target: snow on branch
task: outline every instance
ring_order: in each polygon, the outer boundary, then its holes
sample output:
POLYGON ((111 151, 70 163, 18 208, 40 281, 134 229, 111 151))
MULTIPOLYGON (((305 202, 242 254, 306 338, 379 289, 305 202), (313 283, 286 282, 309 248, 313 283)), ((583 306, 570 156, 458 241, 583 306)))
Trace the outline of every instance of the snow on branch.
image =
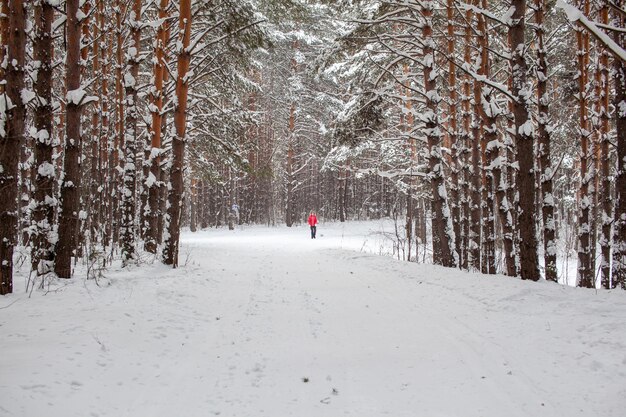
POLYGON ((486 10, 471 4, 465 3, 461 3, 459 6, 460 10, 471 11, 477 14, 480 14, 489 19, 500 23, 506 26, 512 26, 512 16, 515 10, 515 7, 510 7, 502 16, 498 16, 486 10))
POLYGON ((583 12, 574 6, 569 4, 564 0, 557 0, 556 6, 564 11, 570 21, 574 23, 577 22, 582 26, 590 33, 612 53, 617 58, 626 63, 626 51, 614 41, 593 22, 586 17, 583 12))
POLYGON ((341 144, 347 144, 354 146, 360 142, 364 137, 368 137, 382 126, 384 122, 383 112, 382 108, 383 100, 379 95, 370 92, 358 96, 347 105, 345 111, 338 118, 336 127, 333 133, 334 138, 341 144))
POLYGON ((94 102, 96 102, 100 99, 96 96, 89 96, 84 89, 80 88, 79 89, 67 91, 66 96, 66 100, 67 104, 71 104, 79 106, 85 105, 94 102))

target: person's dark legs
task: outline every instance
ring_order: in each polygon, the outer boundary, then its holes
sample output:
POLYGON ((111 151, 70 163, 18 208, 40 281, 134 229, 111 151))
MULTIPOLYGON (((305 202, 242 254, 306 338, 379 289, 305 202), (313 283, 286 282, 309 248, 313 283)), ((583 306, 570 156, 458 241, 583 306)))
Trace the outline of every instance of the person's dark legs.
POLYGON ((316 237, 316 226, 312 226, 312 238, 315 239, 316 237))

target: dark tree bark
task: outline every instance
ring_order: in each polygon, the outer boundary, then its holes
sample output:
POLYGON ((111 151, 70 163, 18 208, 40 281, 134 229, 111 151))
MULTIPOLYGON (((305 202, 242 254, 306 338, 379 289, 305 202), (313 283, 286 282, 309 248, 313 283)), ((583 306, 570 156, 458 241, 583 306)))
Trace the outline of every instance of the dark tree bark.
POLYGON ((550 281, 557 282, 556 255, 556 227, 554 217, 554 203, 552 178, 553 174, 551 159, 551 145, 549 111, 550 96, 548 92, 548 71, 547 52, 545 44, 545 30, 544 26, 545 12, 545 0, 535 0, 535 31, 537 38, 537 86, 538 114, 537 118, 540 166, 540 172, 542 199, 545 278, 550 281))
POLYGON ((115 36, 116 40, 115 65, 115 94, 116 116, 115 133, 113 144, 111 167, 113 176, 110 197, 110 206, 111 212, 110 219, 112 227, 112 235, 113 247, 119 242, 120 234, 120 179, 123 168, 120 164, 122 159, 124 159, 123 151, 125 144, 125 113, 124 84, 123 80, 124 74, 124 29, 123 20, 127 13, 128 3, 122 0, 116 0, 114 9, 115 13, 115 36), (122 158, 120 158, 120 151, 122 151, 122 158))
POLYGON ((6 55, 8 66, 5 70, 5 95, 0 98, 3 102, 4 114, 0 114, 0 171, 0 189, 2 193, 0 200, 0 295, 12 293, 13 289, 13 253, 16 242, 16 232, 18 224, 19 208, 17 199, 18 195, 18 163, 20 156, 20 146, 23 140, 25 128, 26 105, 22 102, 21 93, 25 84, 25 49, 26 35, 25 31, 26 17, 25 5, 23 0, 8 0, 8 9, 6 1, 2 5, 2 11, 8 12, 8 21, 3 20, 3 24, 7 25, 0 30, 3 36, 0 47, 7 48, 6 55))
MULTIPOLYGON (((615 182, 616 194, 614 234, 614 249, 612 287, 620 286, 626 291, 626 64, 617 58, 614 62, 615 95, 614 99, 617 137, 617 160, 618 168, 615 182)), ((626 48, 626 35, 622 32, 613 32, 614 39, 622 48, 626 48)), ((624 15, 616 11, 612 23, 617 27, 624 27, 624 15)), ((622 11, 625 4, 623 0, 613 1, 622 11)))
MULTIPOLYGON (((578 268, 579 286, 590 288, 595 287, 592 251, 591 226, 592 219, 590 214, 593 200, 590 194, 590 185, 593 185, 590 166, 592 156, 591 135, 588 111, 589 101, 587 95, 589 55, 589 36, 580 26, 577 30, 578 57, 579 115, 581 151, 580 166, 580 191, 578 232, 579 240, 578 256, 579 262, 578 268)), ((588 0, 582 0, 586 14, 589 10, 588 0)))
POLYGON ((83 95, 81 88, 81 22, 78 18, 80 0, 66 0, 66 37, 67 41, 66 80, 67 96, 64 153, 63 178, 61 185, 61 208, 59 214, 59 238, 56 249, 56 257, 55 272, 61 278, 72 278, 71 261, 76 249, 78 234, 80 230, 79 225, 81 170, 82 163, 81 152, 82 141, 81 130, 81 119, 83 95))
MULTIPOLYGON (((601 234, 599 243, 601 247, 601 285, 607 289, 611 288, 611 267, 610 269, 612 239, 611 232, 613 220, 613 205, 611 177, 611 157, 609 149, 610 137, 610 116, 609 101, 610 93, 609 52, 602 49, 599 61, 599 67, 597 71, 598 83, 597 87, 599 91, 598 100, 598 111, 600 120, 599 133, 600 167, 601 191, 600 195, 601 207, 601 234)), ((603 1, 599 13, 599 20, 601 24, 609 25, 609 6, 607 1, 603 1)))
POLYGON ((511 71, 513 102, 513 109, 515 132, 515 138, 517 145, 517 158, 519 165, 518 185, 520 213, 518 217, 518 228, 520 236, 520 267, 521 278, 525 280, 539 280, 540 276, 538 264, 536 229, 535 216, 536 218, 534 163, 534 136, 530 114, 531 97, 527 80, 527 74, 528 68, 525 53, 525 28, 526 0, 512 0, 513 12, 509 29, 509 36, 511 59, 511 71))
MULTIPOLYGON (((8 43, 10 30, 9 13, 9 0, 0 0, 0 62, 4 62, 5 59, 8 53, 8 43)), ((0 65, 0 80, 6 80, 6 68, 0 65)), ((0 86, 0 94, 5 94, 6 90, 6 84, 2 83, 0 86)))
POLYGON ((437 240, 440 251, 441 266, 455 267, 458 259, 454 250, 454 237, 443 170, 443 159, 441 147, 440 121, 438 115, 438 107, 440 100, 437 93, 437 78, 432 71, 435 64, 434 53, 430 42, 433 36, 432 19, 434 3, 429 2, 422 5, 422 14, 424 21, 422 28, 422 35, 425 40, 423 48, 424 62, 424 89, 426 93, 426 104, 427 112, 423 117, 425 121, 425 130, 428 146, 428 164, 432 195, 432 224, 433 240, 437 240))
MULTIPOLYGON (((470 75, 466 74, 463 79, 462 84, 462 99, 461 104, 462 130, 460 136, 460 142, 462 166, 461 170, 462 180, 461 188, 465 190, 461 204, 462 208, 462 217, 461 268, 467 270, 474 265, 470 265, 471 251, 472 234, 471 221, 471 182, 472 176, 470 160, 471 132, 472 117, 471 108, 471 96, 472 92, 471 79, 470 75)), ((472 66, 472 61, 471 52, 473 45, 472 37, 473 33, 471 23, 473 20, 473 11, 469 9, 465 12, 464 45, 464 65, 472 66)))
MULTIPOLYGON (((93 86, 98 95, 98 101, 91 113, 91 131, 89 136, 90 158, 90 176, 89 181, 90 197, 86 202, 88 209, 88 218, 87 225, 92 246, 98 242, 101 238, 101 230, 104 225, 101 215, 103 207, 101 196, 103 195, 104 184, 101 180, 100 176, 101 168, 100 159, 101 155, 100 148, 100 139, 102 124, 103 85, 106 75, 95 81, 93 86)), ((97 75, 104 74, 101 50, 104 46, 103 39, 106 36, 103 33, 103 3, 99 3, 93 12, 91 27, 92 39, 88 39, 92 46, 92 69, 91 74, 97 75)), ((87 24, 84 24, 85 32, 89 32, 87 24)))
MULTIPOLYGON (((481 179, 482 175, 480 157, 480 138, 482 131, 481 120, 479 114, 481 104, 480 100, 481 84, 473 79, 470 93, 470 82, 468 79, 468 95, 465 99, 467 103, 467 138, 468 156, 471 160, 471 164, 468 164, 466 179, 469 198, 468 211, 465 215, 469 217, 469 233, 467 246, 468 270, 480 271, 481 264, 480 254, 481 244, 481 179), (473 93, 473 102, 470 101, 473 93)), ((472 26, 477 20, 474 12, 468 11, 465 36, 467 44, 465 54, 465 62, 476 72, 480 71, 471 54, 471 48, 475 48, 472 35, 474 30, 472 26)), ((479 6, 479 0, 473 0, 472 4, 479 6)))
POLYGON ((34 116, 34 125, 36 130, 34 164, 37 172, 34 184, 34 204, 32 210, 32 243, 31 259, 32 269, 40 274, 46 273, 52 269, 55 239, 53 226, 56 204, 54 189, 55 175, 55 170, 53 158, 53 144, 52 74, 52 56, 53 52, 52 33, 52 24, 54 20, 54 9, 48 1, 40 1, 35 6, 34 16, 35 20, 34 25, 35 31, 33 48, 34 52, 34 59, 39 62, 34 87, 36 94, 34 116))
POLYGON ((457 88, 456 67, 452 59, 455 53, 455 10, 454 0, 447 0, 446 8, 447 14, 447 52, 450 59, 448 70, 449 116, 449 132, 451 156, 450 205, 452 212, 452 217, 455 236, 455 248, 461 260, 462 249, 461 216, 461 193, 459 187, 459 180, 461 149, 462 145, 459 141, 458 126, 457 104, 458 98, 457 88))
POLYGON ((124 264, 135 258, 135 226, 136 204, 136 187, 138 167, 136 162, 137 144, 137 131, 138 115, 137 102, 138 98, 137 89, 140 59, 141 29, 141 0, 134 0, 128 13, 127 20, 130 31, 130 45, 127 52, 127 71, 124 75, 125 103, 124 159, 123 172, 123 177, 120 238, 122 258, 124 264))
POLYGON ((481 127, 482 123, 478 115, 480 111, 480 102, 481 86, 478 81, 474 81, 474 112, 476 116, 472 126, 471 154, 472 170, 471 174, 470 209, 470 230, 468 256, 469 258, 469 268, 475 271, 481 271, 481 261, 480 257, 481 249, 481 181, 482 174, 481 165, 481 156, 480 147, 482 131, 481 127))
MULTIPOLYGON (((478 89, 475 96, 477 103, 478 116, 481 120, 481 133, 482 190, 481 201, 483 225, 482 272, 488 274, 496 274, 495 255, 495 226, 493 180, 493 174, 492 167, 498 147, 497 140, 498 135, 496 122, 497 114, 497 106, 494 101, 490 90, 477 83, 478 89)), ((487 78, 490 76, 489 42, 486 22, 484 16, 478 14, 478 39, 480 58, 479 74, 487 78)), ((487 9, 487 0, 482 0, 481 7, 487 9)))
MULTIPOLYGON (((110 118, 109 77, 103 77, 101 87, 101 100, 100 104, 101 114, 100 121, 101 121, 99 141, 99 150, 100 152, 98 177, 100 178, 101 184, 98 196, 101 203, 99 219, 104 223, 101 227, 101 240, 103 247, 107 247, 110 243, 112 226, 111 217, 111 202, 109 197, 111 193, 113 181, 113 176, 111 160, 109 149, 111 137, 110 118)), ((99 9, 100 27, 102 28, 101 57, 103 73, 108 75, 111 68, 111 60, 113 56, 113 39, 109 32, 112 26, 110 22, 106 20, 104 13, 104 1, 98 4, 99 9)))

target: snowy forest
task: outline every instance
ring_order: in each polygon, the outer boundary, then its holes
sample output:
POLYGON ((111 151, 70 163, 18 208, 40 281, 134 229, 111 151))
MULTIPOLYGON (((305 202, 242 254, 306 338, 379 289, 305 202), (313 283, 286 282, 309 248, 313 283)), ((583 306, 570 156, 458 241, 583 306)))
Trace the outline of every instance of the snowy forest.
POLYGON ((529 280, 559 281, 559 257, 578 263, 577 286, 626 289, 626 143, 625 4, 612 0, 414 1, 180 0, 3 0, 0 27, 0 149, 0 222, 1 294, 11 293, 15 247, 26 247, 33 276, 71 278, 74 263, 89 262, 102 268, 116 259, 131 264, 143 253, 156 254, 166 265, 178 266, 180 228, 189 227, 191 231, 234 224, 299 224, 313 209, 328 221, 392 217, 398 221, 397 255, 403 259, 492 274, 500 273, 529 280))
POLYGON ((626 399, 626 0, 0 0, 0 416, 99 417, 292 416, 417 417, 624 417, 626 399))

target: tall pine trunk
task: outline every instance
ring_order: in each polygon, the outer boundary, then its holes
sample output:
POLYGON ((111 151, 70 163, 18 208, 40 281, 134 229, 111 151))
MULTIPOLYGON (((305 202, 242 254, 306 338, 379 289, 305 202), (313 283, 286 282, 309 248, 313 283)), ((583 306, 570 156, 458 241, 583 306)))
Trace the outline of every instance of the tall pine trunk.
POLYGON ((141 0, 134 0, 132 6, 128 13, 127 19, 130 30, 130 43, 127 53, 127 67, 124 75, 125 105, 124 156, 121 219, 120 237, 122 260, 125 263, 135 258, 135 226, 136 204, 136 185, 138 168, 136 163, 138 111, 137 106, 138 95, 137 93, 140 58, 141 26, 141 0))
MULTIPOLYGON (((94 88, 98 95, 98 101, 91 114, 90 151, 90 160, 91 158, 89 183, 90 193, 90 197, 86 203, 89 209, 88 222, 89 233, 92 246, 96 244, 100 238, 100 231, 103 225, 100 215, 102 206, 101 199, 99 195, 102 184, 99 180, 100 164, 100 132, 102 124, 101 120, 103 99, 102 90, 102 85, 107 76, 104 76, 94 83, 94 88)), ((101 49, 104 45, 102 41, 102 26, 103 18, 100 3, 94 11, 93 21, 91 30, 93 34, 92 47, 92 62, 93 66, 92 74, 96 75, 105 74, 102 70, 101 49)))
POLYGON ((165 50, 168 41, 166 23, 168 12, 169 0, 159 0, 159 18, 161 22, 158 29, 155 44, 155 61, 153 70, 154 82, 151 93, 151 108, 152 118, 151 139, 151 151, 149 161, 150 171, 146 185, 148 189, 148 206, 146 214, 147 226, 145 237, 145 250, 151 253, 156 253, 158 241, 159 203, 160 189, 162 185, 160 181, 160 172, 162 137, 164 89, 164 80, 166 60, 165 50))
MULTIPOLYGON (((461 204, 462 208, 462 220, 461 267, 466 270, 474 266, 470 264, 470 253, 473 240, 471 237, 472 232, 471 217, 471 180, 472 176, 470 160, 470 154, 469 147, 471 143, 471 138, 470 133, 472 121, 471 104, 471 78, 469 74, 465 74, 462 83, 462 99, 461 104, 462 126, 460 137, 461 159, 462 165, 461 169, 462 183, 462 189, 465 190, 461 204)), ((465 13, 464 48, 464 65, 471 66, 472 62, 471 52, 472 48, 472 30, 471 23, 473 20, 473 13, 469 8, 465 13)))
POLYGON ((79 8, 80 0, 66 0, 66 30, 67 46, 66 69, 66 84, 67 94, 64 153, 64 160, 60 194, 61 198, 61 207, 59 215, 59 238, 56 249, 55 273, 61 278, 70 278, 72 274, 71 261, 76 252, 79 229, 81 170, 82 163, 81 152, 82 141, 81 124, 82 102, 84 98, 84 92, 81 88, 81 27, 82 23, 79 17, 79 8))
POLYGON ((180 230, 181 210, 183 200, 184 188, 183 169, 186 135, 188 84, 187 75, 190 66, 191 56, 189 49, 191 32, 191 0, 180 0, 180 7, 178 43, 179 47, 177 62, 177 69, 176 92, 177 102, 174 114, 174 121, 176 133, 172 140, 172 160, 170 178, 169 206, 167 212, 168 233, 165 239, 165 246, 163 254, 163 262, 177 268, 178 262, 180 230))
POLYGON ((550 96, 548 92, 548 71, 547 52, 545 44, 545 33, 544 22, 546 5, 544 0, 535 0, 535 31, 537 39, 537 89, 538 111, 537 120, 539 148, 540 176, 541 183, 544 251, 545 279, 551 281, 557 282, 556 255, 556 227, 554 217, 554 203, 552 178, 554 174, 551 159, 551 140, 550 133, 552 129, 550 125, 549 110, 550 96))
POLYGON ((455 52, 455 31, 454 0, 447 0, 446 8, 447 14, 447 52, 450 60, 448 69, 449 115, 449 130, 451 158, 451 166, 450 171, 451 175, 450 186, 450 204, 455 236, 455 249, 461 259, 462 250, 461 216, 461 191, 459 187, 459 175, 461 163, 459 161, 462 145, 459 141, 458 135, 457 104, 458 98, 456 76, 456 66, 453 61, 455 52))
MULTIPOLYGON (((619 59, 615 59, 614 67, 615 75, 615 95, 614 100, 617 137, 617 174, 615 182, 616 194, 614 234, 614 243, 613 273, 611 286, 615 287, 619 285, 626 290, 626 64, 619 59)), ((622 32, 613 32, 614 41, 623 48, 626 48, 626 35, 622 32)), ((614 11, 613 26, 618 27, 624 27, 624 15, 618 11, 614 11)), ((625 4, 623 0, 613 1, 622 11, 625 4)))
POLYGON ((433 49, 431 45, 433 36, 432 17, 435 4, 431 1, 424 1, 422 8, 422 14, 424 21, 422 28, 422 34, 425 41, 423 46, 424 64, 424 89, 426 97, 426 110, 422 117, 425 123, 425 130, 428 146, 428 163, 432 194, 432 226, 433 240, 437 240, 441 252, 439 256, 442 265, 448 267, 455 267, 458 260, 454 247, 454 234, 448 201, 443 169, 443 159, 441 147, 441 128, 438 113, 438 108, 440 101, 437 88, 437 81, 438 77, 433 49))
MULTIPOLYGON (((110 219, 111 208, 109 196, 111 192, 113 181, 113 166, 111 163, 110 148, 112 148, 110 121, 109 77, 105 76, 102 80, 101 89, 101 101, 100 105, 101 113, 101 120, 99 143, 100 156, 99 165, 99 177, 101 181, 101 185, 99 189, 98 197, 101 203, 100 212, 100 219, 104 224, 101 225, 102 245, 105 249, 110 243, 112 225, 110 219)), ((106 18, 104 14, 104 2, 99 3, 100 26, 103 32, 101 36, 104 37, 100 47, 103 73, 109 74, 113 53, 113 39, 110 33, 111 24, 106 18)))
POLYGON ((36 4, 34 14, 35 20, 34 24, 35 32, 33 47, 34 59, 39 62, 34 87, 36 95, 34 114, 34 126, 36 131, 35 144, 34 164, 36 168, 36 176, 34 184, 34 203, 32 207, 32 216, 31 259, 32 269, 40 274, 48 273, 52 268, 54 248, 56 241, 56 232, 54 222, 56 203, 54 188, 55 176, 55 168, 53 158, 53 143, 52 74, 52 56, 53 52, 52 33, 52 24, 54 20, 54 7, 48 2, 43 1, 36 4))
MULTIPOLYGON (((603 49, 599 61, 600 83, 599 87, 601 94, 599 98, 600 138, 600 160, 601 196, 601 233, 600 242, 602 258, 601 263, 601 283, 604 288, 611 288, 610 270, 611 254, 611 231, 613 220, 613 204, 610 166, 611 162, 611 158, 609 150, 610 136, 610 119, 609 98, 610 94, 609 77, 609 52, 603 49)), ((609 8, 607 1, 603 1, 600 11, 600 23, 605 24, 609 24, 609 8)))
POLYGON ((116 120, 111 163, 113 177, 110 196, 111 211, 110 218, 112 226, 112 233, 113 247, 119 242, 120 232, 120 172, 123 172, 123 167, 119 165, 124 157, 123 151, 124 147, 125 112, 124 85, 123 79, 124 75, 124 29, 123 20, 127 12, 127 3, 122 0, 116 0, 115 6, 116 42, 115 88, 116 120), (123 152, 120 158, 120 151, 123 152))
MULTIPOLYGON (((295 170, 295 153, 294 146, 296 139, 295 125, 296 119, 296 102, 292 101, 290 108, 288 142, 286 169, 287 182, 286 193, 286 209, 285 216, 286 224, 289 228, 293 225, 295 218, 295 187, 296 181, 294 172, 295 170)), ((292 75, 295 77, 298 71, 298 63, 295 56, 299 48, 299 44, 298 40, 293 40, 293 48, 294 56, 291 61, 291 67, 292 75)))
MULTIPOLYGON (((589 55, 589 36, 582 27, 577 27, 578 78, 579 126, 581 147, 580 166, 580 190, 578 232, 579 245, 578 254, 578 264, 579 286, 590 288, 594 288, 594 273, 591 243, 591 207, 593 203, 590 194, 590 184, 593 188, 590 166, 592 155, 590 123, 588 113, 589 100, 587 95, 589 55)), ((589 7, 588 0, 582 0, 583 9, 588 13, 589 7)))
MULTIPOLYGON (((482 273, 496 274, 495 255, 495 227, 493 181, 492 167, 497 149, 497 127, 496 123, 497 107, 489 89, 478 87, 476 98, 481 122, 481 129, 482 185, 482 199, 481 203, 483 224, 483 250, 482 273)), ((490 76, 489 42, 486 22, 484 16, 478 15, 478 26, 477 24, 480 61, 479 74, 487 78, 490 76)), ((482 0, 481 7, 487 10, 488 6, 486 0, 482 0)))
POLYGON ((520 268, 521 278, 527 280, 536 280, 540 278, 538 263, 536 229, 535 216, 536 218, 534 162, 534 134, 530 112, 531 100, 530 87, 527 81, 527 75, 528 67, 526 58, 525 37, 525 28, 526 0, 512 0, 513 12, 509 29, 509 36, 511 59, 511 74, 513 101, 513 109, 515 132, 515 139, 517 146, 517 160, 519 164, 518 187, 520 212, 517 223, 520 236, 520 268))
POLYGON ((24 137, 25 125, 26 105, 22 102, 21 93, 25 84, 25 49, 26 35, 25 31, 26 17, 24 0, 8 0, 8 9, 6 2, 2 6, 3 11, 8 13, 8 21, 3 19, 3 23, 8 26, 2 28, 2 43, 0 47, 7 48, 6 55, 7 68, 4 69, 5 77, 2 81, 6 81, 5 92, 0 99, 0 187, 2 193, 0 200, 0 295, 12 293, 13 287, 13 253, 16 242, 16 230, 18 226, 19 207, 17 199, 18 193, 18 163, 20 155, 20 146, 24 137))
MULTIPOLYGON (((286 196, 286 207, 285 218, 287 227, 292 227, 294 220, 294 201, 295 197, 294 192, 295 181, 294 170, 294 162, 295 120, 295 116, 296 112, 295 107, 295 103, 292 103, 290 107, 289 126, 289 132, 286 168, 287 183, 286 196)), ((340 207, 341 213, 344 213, 342 204, 340 207)))

